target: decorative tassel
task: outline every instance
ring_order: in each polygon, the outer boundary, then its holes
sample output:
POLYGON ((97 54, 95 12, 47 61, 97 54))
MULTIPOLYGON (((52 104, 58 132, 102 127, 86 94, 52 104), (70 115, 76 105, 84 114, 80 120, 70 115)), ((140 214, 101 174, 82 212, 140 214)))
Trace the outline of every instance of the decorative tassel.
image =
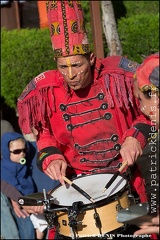
POLYGON ((133 101, 132 82, 132 78, 126 77, 122 75, 120 76, 117 74, 113 73, 111 74, 107 74, 104 76, 105 80, 104 80, 106 88, 107 94, 107 98, 109 106, 112 107, 113 107, 115 103, 118 107, 118 108, 122 107, 129 108, 129 106, 130 102, 133 107, 133 101))
POLYGON ((105 80, 104 81, 106 88, 107 96, 107 100, 109 107, 114 107, 114 104, 112 96, 110 90, 110 81, 109 76, 107 73, 104 77, 105 80))
POLYGON ((23 133, 26 134, 32 133, 31 132, 31 128, 34 126, 38 126, 40 121, 43 127, 45 127, 48 123, 47 119, 50 118, 52 112, 51 111, 51 107, 55 110, 55 105, 56 104, 52 105, 54 103, 53 88, 55 87, 47 87, 34 92, 30 98, 19 101, 17 105, 18 106, 19 124, 20 128, 21 128, 23 133), (50 99, 52 100, 50 105, 50 99))

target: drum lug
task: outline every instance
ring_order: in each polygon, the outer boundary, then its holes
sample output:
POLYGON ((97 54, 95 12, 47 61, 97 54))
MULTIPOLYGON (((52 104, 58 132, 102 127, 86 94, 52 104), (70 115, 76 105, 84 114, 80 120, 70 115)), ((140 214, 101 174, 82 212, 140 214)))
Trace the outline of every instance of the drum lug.
POLYGON ((136 202, 134 196, 132 194, 128 194, 129 204, 132 205, 136 204, 136 202))
POLYGON ((84 202, 78 201, 80 202, 75 202, 73 203, 71 208, 69 208, 68 212, 68 216, 69 222, 68 224, 71 228, 76 229, 77 229, 77 224, 79 223, 80 225, 80 220, 78 223, 77 221, 77 217, 81 210, 81 208, 80 208, 83 203, 84 202))
POLYGON ((122 209, 121 205, 118 203, 116 206, 116 211, 118 211, 122 209))
POLYGON ((102 226, 102 225, 99 214, 97 212, 95 208, 95 211, 94 215, 95 223, 96 227, 100 229, 102 226))
POLYGON ((54 227, 55 225, 57 228, 58 224, 58 218, 56 212, 55 214, 55 210, 53 214, 53 211, 45 211, 44 214, 46 220, 48 224, 48 229, 50 229, 54 227))
POLYGON ((121 203, 119 198, 117 198, 118 204, 116 206, 116 211, 118 211, 122 209, 121 203))
POLYGON ((70 219, 68 225, 74 229, 77 229, 77 223, 76 219, 70 219))

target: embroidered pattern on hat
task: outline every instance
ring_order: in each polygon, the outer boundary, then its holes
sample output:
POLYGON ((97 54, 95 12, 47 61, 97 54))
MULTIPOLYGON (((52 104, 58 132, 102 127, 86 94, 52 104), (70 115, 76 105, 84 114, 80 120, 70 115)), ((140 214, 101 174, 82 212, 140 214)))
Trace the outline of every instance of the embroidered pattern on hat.
POLYGON ((78 45, 74 45, 73 48, 73 54, 84 54, 89 52, 90 50, 90 46, 89 48, 88 44, 82 44, 78 45))
POLYGON ((73 2, 74 1, 68 1, 68 5, 71 7, 74 7, 73 2))
POLYGON ((64 30, 65 40, 66 54, 69 55, 70 54, 69 43, 69 36, 68 29, 67 25, 66 12, 64 1, 62 1, 62 14, 63 18, 64 30))
POLYGON ((60 33, 60 29, 59 22, 53 22, 51 25, 51 36, 55 35, 59 35, 60 33))
POLYGON ((90 45, 88 41, 86 29, 85 31, 85 24, 83 15, 83 11, 81 1, 47 1, 47 13, 49 26, 52 45, 52 46, 54 53, 54 57, 60 57, 73 55, 80 54, 85 54, 90 53, 90 45))
POLYGON ((56 9, 57 7, 57 1, 50 1, 52 2, 51 5, 51 9, 56 9))
POLYGON ((72 19, 70 22, 71 30, 73 33, 77 33, 78 31, 78 25, 76 21, 72 21, 72 19))
POLYGON ((49 9, 49 2, 51 2, 51 4, 50 8, 52 9, 56 9, 57 7, 57 1, 46 1, 46 10, 48 13, 49 9))
POLYGON ((55 57, 62 57, 62 49, 60 48, 58 49, 54 49, 54 53, 55 57))

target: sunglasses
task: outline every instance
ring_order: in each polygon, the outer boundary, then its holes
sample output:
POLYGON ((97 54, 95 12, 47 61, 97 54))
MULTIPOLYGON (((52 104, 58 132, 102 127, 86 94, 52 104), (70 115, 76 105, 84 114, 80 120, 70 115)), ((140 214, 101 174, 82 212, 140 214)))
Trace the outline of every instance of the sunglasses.
POLYGON ((12 153, 17 155, 21 153, 21 152, 26 153, 27 152, 27 148, 23 148, 25 149, 16 149, 12 151, 9 151, 12 153))

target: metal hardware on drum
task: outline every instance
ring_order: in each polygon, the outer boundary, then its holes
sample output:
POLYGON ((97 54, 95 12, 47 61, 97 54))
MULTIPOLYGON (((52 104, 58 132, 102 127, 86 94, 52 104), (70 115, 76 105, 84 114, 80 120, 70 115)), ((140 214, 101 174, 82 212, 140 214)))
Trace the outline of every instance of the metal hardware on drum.
POLYGON ((114 200, 117 200, 118 204, 116 206, 116 211, 120 211, 118 210, 122 209, 121 203, 119 197, 117 196, 118 197, 114 200))
POLYGON ((82 206, 83 202, 81 201, 77 202, 75 202, 71 205, 73 206, 69 208, 68 211, 68 217, 69 223, 67 224, 71 227, 70 228, 72 239, 76 239, 76 237, 77 225, 81 223, 80 220, 78 223, 77 219, 78 215, 81 211, 80 207, 82 206))
POLYGON ((69 221, 68 225, 74 229, 76 230, 77 228, 77 222, 78 224, 77 219, 76 221, 78 215, 81 211, 80 207, 82 206, 83 202, 79 201, 80 202, 75 202, 71 205, 73 206, 69 208, 68 211, 68 217, 69 221))
POLYGON ((34 193, 29 195, 23 196, 18 199, 18 203, 21 205, 26 206, 40 206, 44 205, 45 207, 49 207, 50 205, 54 200, 54 198, 50 195, 45 193, 45 197, 43 193, 37 192, 38 193, 34 193))
POLYGON ((99 227, 100 234, 102 234, 101 230, 102 226, 102 225, 99 214, 97 212, 96 208, 94 208, 95 213, 94 214, 95 224, 98 229, 99 227))
POLYGON ((49 209, 50 207, 50 201, 47 197, 45 188, 44 190, 43 188, 43 193, 44 197, 43 204, 45 205, 46 209, 49 209))
POLYGON ((48 210, 44 211, 44 216, 46 220, 48 225, 47 228, 50 229, 54 227, 54 226, 58 226, 58 218, 55 212, 53 211, 46 211, 48 210))
POLYGON ((58 221, 58 217, 56 213, 56 211, 61 211, 68 212, 68 208, 64 207, 65 208, 55 208, 51 209, 51 205, 48 209, 45 209, 44 214, 46 220, 48 224, 48 229, 50 229, 54 227, 54 226, 58 227, 59 225, 58 221))
MULTIPOLYGON (((68 216, 69 222, 68 224, 70 227, 72 239, 77 239, 76 234, 76 233, 78 229, 78 225, 82 224, 82 221, 77 221, 77 218, 82 209, 81 208, 82 204, 83 206, 83 202, 79 201, 80 202, 74 202, 70 208, 68 210, 68 216)), ((99 230, 99 235, 102 235, 102 233, 101 229, 102 225, 99 214, 98 213, 95 207, 95 205, 93 208, 95 212, 93 215, 93 216, 95 220, 95 225, 99 230)))
POLYGON ((128 200, 129 198, 130 205, 132 205, 136 204, 136 201, 134 196, 130 193, 128 195, 128 200))
MULTIPOLYGON (((68 212, 68 216, 69 222, 68 224, 70 227, 72 239, 77 239, 76 237, 76 233, 78 229, 78 225, 82 225, 83 222, 81 221, 77 221, 77 218, 78 216, 82 211, 81 207, 83 206, 83 202, 79 201, 80 202, 75 202, 71 205, 73 206, 69 208, 68 212)), ((99 235, 102 235, 102 233, 101 229, 102 225, 99 214, 98 213, 95 206, 93 204, 93 208, 95 212, 93 215, 93 216, 95 220, 95 225, 99 230, 99 235)))
POLYGON ((118 223, 116 219, 116 214, 119 209, 129 207, 128 190, 128 184, 125 178, 119 175, 112 185, 107 193, 102 194, 103 185, 107 178, 109 180, 115 175, 111 173, 99 173, 101 174, 96 174, 81 176, 73 179, 73 183, 81 189, 88 193, 92 196, 95 201, 94 203, 92 202, 82 194, 74 190, 72 186, 67 187, 62 185, 57 186, 50 194, 54 197, 54 202, 51 206, 49 212, 53 214, 54 225, 58 224, 56 228, 59 235, 67 239, 107 239, 107 233, 109 234, 113 231, 117 231, 121 228, 125 228, 123 223, 118 223), (89 186, 94 186, 92 188, 89 186))

